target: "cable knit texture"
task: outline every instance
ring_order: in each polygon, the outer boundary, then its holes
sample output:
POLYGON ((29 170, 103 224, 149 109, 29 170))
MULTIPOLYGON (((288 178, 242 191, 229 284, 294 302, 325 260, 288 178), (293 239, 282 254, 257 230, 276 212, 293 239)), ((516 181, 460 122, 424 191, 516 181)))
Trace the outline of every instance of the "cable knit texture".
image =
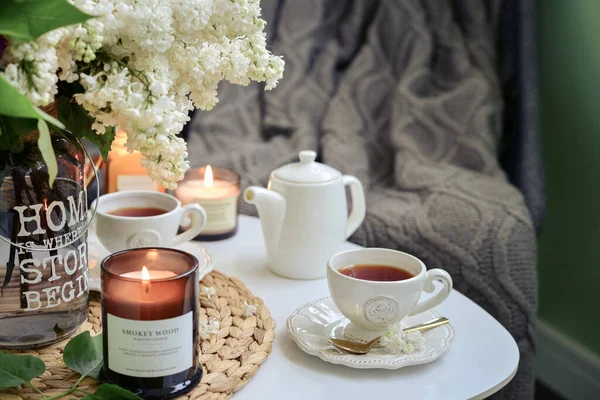
MULTIPOLYGON (((431 268, 444 268, 452 274, 456 288, 496 317, 512 334, 520 347, 521 360, 517 376, 494 398, 523 399, 533 398, 532 364, 537 293, 535 232, 522 194, 509 183, 497 160, 502 132, 502 94, 497 72, 497 28, 501 15, 501 1, 459 0, 384 0, 378 1, 338 0, 262 1, 273 53, 285 56, 286 68, 283 79, 275 90, 265 93, 257 84, 246 88, 222 85, 219 105, 209 113, 199 113, 194 118, 189 139, 190 159, 194 167, 208 163, 232 168, 241 174, 243 186, 266 184, 271 169, 297 160, 298 150, 317 149, 321 161, 359 178, 366 188, 368 213, 364 224, 350 239, 362 245, 394 248, 417 255, 431 268)), ((255 215, 255 208, 241 203, 242 212, 255 215)))

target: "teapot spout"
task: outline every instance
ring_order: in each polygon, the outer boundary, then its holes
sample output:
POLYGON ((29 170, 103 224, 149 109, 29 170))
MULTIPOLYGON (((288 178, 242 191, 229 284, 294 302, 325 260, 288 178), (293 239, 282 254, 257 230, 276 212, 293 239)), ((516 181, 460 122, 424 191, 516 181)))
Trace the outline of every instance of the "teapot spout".
POLYGON ((257 208, 262 227, 264 239, 266 244, 268 258, 271 259, 277 254, 279 243, 280 235, 286 208, 285 199, 279 193, 260 187, 253 186, 248 188, 244 192, 244 200, 250 204, 254 204, 257 208))

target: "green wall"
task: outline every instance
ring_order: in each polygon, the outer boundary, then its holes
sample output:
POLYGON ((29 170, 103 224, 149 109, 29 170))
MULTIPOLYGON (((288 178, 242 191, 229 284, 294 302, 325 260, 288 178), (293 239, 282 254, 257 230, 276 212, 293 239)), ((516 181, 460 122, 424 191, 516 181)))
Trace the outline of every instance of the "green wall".
POLYGON ((600 0, 542 0, 537 2, 540 15, 540 72, 542 119, 542 132, 547 185, 547 211, 543 232, 539 241, 540 317, 587 348, 600 355, 600 340, 598 334, 600 327, 600 0))

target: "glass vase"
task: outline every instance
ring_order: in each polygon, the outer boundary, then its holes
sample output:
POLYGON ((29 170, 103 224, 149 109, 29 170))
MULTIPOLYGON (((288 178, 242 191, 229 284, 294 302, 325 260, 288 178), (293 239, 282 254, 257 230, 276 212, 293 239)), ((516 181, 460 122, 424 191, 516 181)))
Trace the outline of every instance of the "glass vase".
POLYGON ((49 185, 48 169, 35 140, 26 140, 24 148, 20 153, 0 152, 0 348, 30 348, 49 344, 60 340, 75 332, 86 319, 88 310, 87 259, 87 231, 88 220, 87 195, 85 185, 85 161, 86 153, 80 141, 69 136, 53 134, 52 143, 58 166, 58 173, 53 185, 49 185))

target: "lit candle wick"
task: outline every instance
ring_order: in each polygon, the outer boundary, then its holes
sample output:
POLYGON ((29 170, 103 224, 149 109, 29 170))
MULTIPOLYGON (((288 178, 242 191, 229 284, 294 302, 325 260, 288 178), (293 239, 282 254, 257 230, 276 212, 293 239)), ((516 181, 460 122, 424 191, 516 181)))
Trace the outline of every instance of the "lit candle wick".
POLYGON ((143 266, 142 271, 142 280, 145 281, 149 281, 150 279, 150 275, 148 270, 147 267, 143 266))
POLYGON ((148 270, 146 266, 143 266, 141 275, 142 277, 142 283, 145 291, 147 294, 149 290, 150 280, 150 275, 148 270))
POLYGON ((205 188, 210 189, 208 190, 212 189, 213 185, 213 173, 212 169, 210 165, 207 165, 205 172, 204 179, 204 184, 205 188))

